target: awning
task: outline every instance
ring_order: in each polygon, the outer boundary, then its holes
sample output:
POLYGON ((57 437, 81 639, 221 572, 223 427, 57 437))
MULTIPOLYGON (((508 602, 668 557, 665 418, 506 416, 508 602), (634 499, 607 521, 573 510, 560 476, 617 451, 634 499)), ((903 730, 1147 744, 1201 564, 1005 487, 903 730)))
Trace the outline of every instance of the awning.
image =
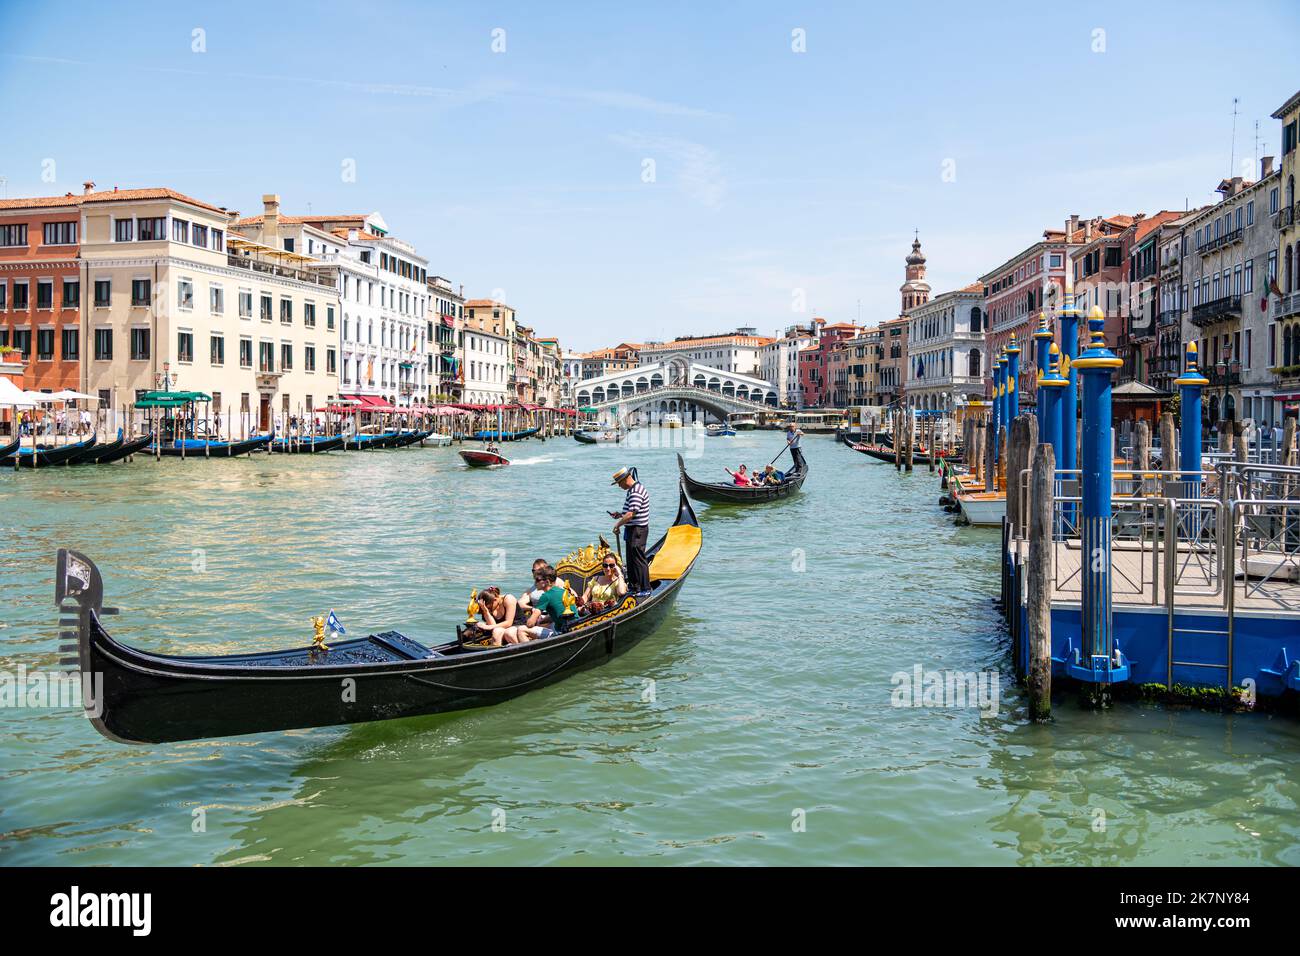
POLYGON ((0 377, 0 406, 7 406, 28 408, 34 407, 35 402, 31 399, 8 378, 0 377))
POLYGON ((192 391, 150 391, 143 394, 134 403, 137 408, 178 408, 196 402, 211 402, 211 396, 205 393, 192 391))

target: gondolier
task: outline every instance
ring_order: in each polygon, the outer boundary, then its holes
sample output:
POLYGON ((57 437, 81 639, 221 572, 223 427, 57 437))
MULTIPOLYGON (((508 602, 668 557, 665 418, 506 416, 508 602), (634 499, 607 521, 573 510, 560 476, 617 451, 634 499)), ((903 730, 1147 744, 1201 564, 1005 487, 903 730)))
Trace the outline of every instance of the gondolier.
POLYGON ((793 421, 786 425, 786 440, 796 469, 802 471, 806 468, 800 446, 803 433, 793 421))
POLYGON ((611 484, 616 484, 627 492, 622 509, 613 527, 615 534, 623 527, 626 546, 626 562, 629 586, 635 594, 650 590, 649 567, 646 555, 649 521, 649 499, 647 490, 637 479, 634 471, 625 467, 615 472, 611 484))

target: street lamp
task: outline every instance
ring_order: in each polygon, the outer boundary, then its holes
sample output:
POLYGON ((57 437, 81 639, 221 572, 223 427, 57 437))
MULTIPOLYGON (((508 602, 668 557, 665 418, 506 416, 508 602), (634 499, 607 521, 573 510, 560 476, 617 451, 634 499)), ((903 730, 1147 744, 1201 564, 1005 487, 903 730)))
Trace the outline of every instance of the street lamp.
POLYGON ((169 374, 170 365, 169 361, 164 361, 162 373, 157 377, 156 384, 160 384, 164 391, 170 391, 170 385, 175 384, 178 376, 174 373, 169 374))
POLYGON ((1228 406, 1230 379, 1232 375, 1240 373, 1240 361, 1232 356, 1232 343, 1230 341, 1225 343, 1221 359, 1214 366, 1223 387, 1223 397, 1221 405, 1224 420, 1231 422, 1235 415, 1235 407, 1228 406))

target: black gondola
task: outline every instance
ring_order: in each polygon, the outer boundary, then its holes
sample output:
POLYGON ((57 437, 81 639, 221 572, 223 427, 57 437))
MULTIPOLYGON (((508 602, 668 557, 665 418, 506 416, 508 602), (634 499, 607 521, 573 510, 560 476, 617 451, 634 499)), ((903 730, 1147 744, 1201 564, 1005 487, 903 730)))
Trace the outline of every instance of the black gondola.
MULTIPOLYGON (((234 457, 262 450, 272 440, 269 434, 237 441, 228 441, 197 439, 185 439, 164 443, 158 451, 163 456, 194 458, 217 457, 234 457)), ((153 452, 157 446, 151 446, 149 451, 153 452)))
POLYGON ((7 460, 21 447, 21 436, 16 436, 12 441, 5 445, 0 447, 0 465, 5 466, 12 466, 13 462, 7 460))
POLYGON ((153 441, 153 433, 147 433, 132 439, 120 438, 106 446, 99 446, 88 453, 78 457, 75 464, 106 464, 122 460, 145 450, 153 441))
MULTIPOLYGON (((489 649, 465 642, 463 625, 454 639, 430 648, 393 630, 319 647, 313 645, 280 651, 218 656, 181 657, 149 653, 118 643, 107 632, 101 619, 117 610, 103 607, 103 583, 94 562, 80 553, 60 548, 56 573, 56 601, 67 625, 77 627, 79 672, 102 679, 102 684, 83 696, 87 716, 102 734, 122 743, 161 743, 417 716, 491 705, 600 664, 628 650, 660 625, 693 567, 703 541, 699 524, 683 489, 675 523, 650 551, 652 589, 639 596, 628 595, 620 605, 588 617, 579 616, 560 633, 521 644, 489 649)), ((576 591, 598 572, 608 546, 577 550, 556 567, 576 591)))
POLYGON ((55 447, 32 449, 19 449, 6 463, 15 467, 40 468, 70 463, 73 459, 95 447, 98 443, 97 437, 93 437, 78 443, 55 447))
POLYGON ((295 436, 286 438, 278 437, 273 439, 268 445, 268 451, 274 454, 305 454, 326 452, 342 448, 345 439, 341 436, 295 436))
POLYGON ((800 453, 797 457, 795 467, 785 474, 785 480, 776 485, 740 486, 729 483, 705 483, 692 478, 687 474, 682 456, 679 452, 678 457, 680 475, 687 493, 697 501, 716 503, 745 504, 763 503, 788 497, 800 489, 808 473, 807 462, 800 453))

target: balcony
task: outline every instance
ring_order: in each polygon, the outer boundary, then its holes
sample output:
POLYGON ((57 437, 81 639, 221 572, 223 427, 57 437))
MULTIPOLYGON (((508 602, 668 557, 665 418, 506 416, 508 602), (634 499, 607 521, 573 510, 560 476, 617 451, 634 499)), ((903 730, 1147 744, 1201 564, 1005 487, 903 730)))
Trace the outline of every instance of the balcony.
POLYGON ((1242 239, 1243 228, 1236 228, 1206 241, 1197 249, 1203 257, 1242 239))
POLYGON ((1274 320, 1286 318, 1300 313, 1300 290, 1281 297, 1273 303, 1272 316, 1274 320))
POLYGON ((1235 316, 1239 317, 1241 313, 1241 297, 1230 295, 1221 297, 1194 307, 1192 311, 1191 322, 1198 327, 1207 327, 1235 316))
POLYGON ((1221 371, 1215 366, 1202 370, 1213 388, 1235 387, 1241 385, 1241 374, 1239 370, 1221 371))
POLYGON ((280 278, 284 278, 315 285, 334 290, 336 284, 332 276, 285 266, 228 252, 227 261, 230 266, 280 278))
POLYGON ((1291 389, 1300 390, 1300 364, 1274 368, 1270 370, 1274 375, 1275 386, 1281 389, 1291 389))
POLYGON ((1128 325, 1128 335, 1131 342, 1140 342, 1154 338, 1156 333, 1156 323, 1153 315, 1130 317, 1128 325))
POLYGON ((1174 308, 1165 310, 1159 313, 1157 321, 1158 327, 1162 329, 1172 327, 1179 325, 1182 313, 1181 309, 1174 308))
POLYGON ((1287 228, 1294 224, 1297 218, 1297 210, 1300 210, 1300 202, 1291 206, 1283 208, 1274 216, 1273 223, 1274 228, 1278 230, 1287 228))

